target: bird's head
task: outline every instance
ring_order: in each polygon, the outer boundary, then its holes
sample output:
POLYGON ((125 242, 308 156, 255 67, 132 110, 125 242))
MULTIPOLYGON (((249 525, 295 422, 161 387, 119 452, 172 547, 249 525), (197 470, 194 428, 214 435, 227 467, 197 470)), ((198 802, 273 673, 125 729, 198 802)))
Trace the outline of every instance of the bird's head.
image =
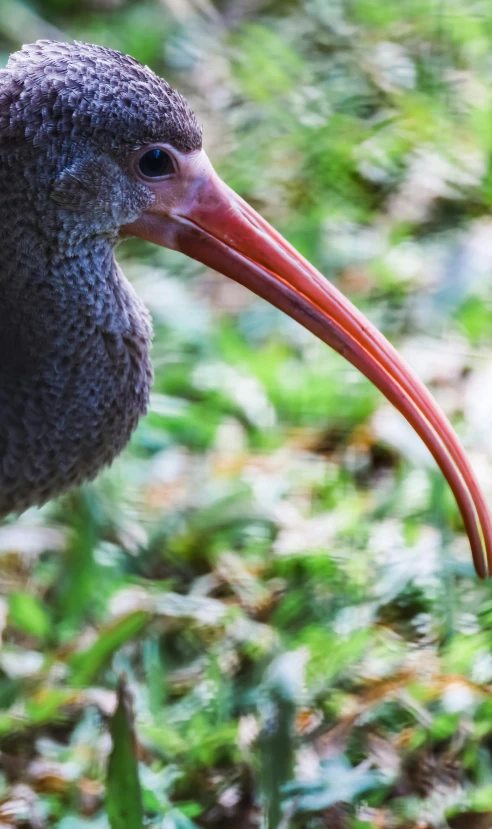
POLYGON ((79 240, 101 235, 113 240, 132 235, 181 252, 238 281, 303 324, 357 367, 402 413, 428 446, 455 493, 470 540, 476 569, 481 577, 492 570, 492 525, 487 506, 460 442, 426 389, 393 348, 357 309, 298 253, 266 221, 219 179, 202 147, 201 129, 184 99, 148 68, 120 53, 92 45, 38 42, 13 55, 0 79, 0 163, 9 167, 10 187, 30 194, 40 229, 47 223, 58 244, 70 245, 79 240))
POLYGON ((175 177, 176 170, 170 152, 178 156, 199 153, 202 145, 201 130, 194 115, 182 96, 151 71, 132 58, 111 50, 89 44, 38 41, 11 55, 5 71, 0 73, 0 158, 9 163, 9 184, 29 196, 30 207, 44 217, 57 215, 53 231, 61 244, 99 233, 115 238, 121 227, 138 216, 155 202, 155 182, 175 177))

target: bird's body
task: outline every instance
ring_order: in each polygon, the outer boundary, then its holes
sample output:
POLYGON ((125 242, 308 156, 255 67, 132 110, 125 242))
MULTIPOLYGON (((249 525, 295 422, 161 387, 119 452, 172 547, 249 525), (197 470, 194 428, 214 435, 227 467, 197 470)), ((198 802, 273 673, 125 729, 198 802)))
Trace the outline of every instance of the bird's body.
POLYGON ((114 249, 121 226, 136 217, 148 203, 148 195, 130 181, 115 161, 125 148, 144 140, 171 139, 185 150, 201 144, 200 132, 183 100, 162 81, 131 58, 121 57, 117 65, 110 51, 83 44, 44 43, 28 47, 11 57, 7 69, 0 73, 0 516, 47 500, 70 485, 93 477, 122 450, 146 407, 152 378, 149 350, 152 330, 148 313, 115 262, 114 249), (146 112, 137 107, 138 94, 146 101, 146 112), (126 128, 124 144, 119 138, 122 122, 126 128))
POLYGON ((42 503, 70 485, 93 477, 123 449, 147 405, 152 376, 149 352, 151 325, 144 307, 114 261, 111 245, 107 242, 94 248, 95 259, 83 248, 67 260, 54 254, 36 259, 20 273, 20 283, 13 289, 4 285, 9 273, 1 273, 0 300, 8 310, 7 322, 0 329, 0 504, 0 514, 42 503), (21 287, 25 279, 30 288, 27 292, 21 287), (37 268, 38 263, 46 266, 47 270, 37 268))
POLYGON ((237 280, 296 319, 358 367, 406 417, 430 449, 453 489, 470 539, 475 565, 481 577, 492 568, 492 521, 470 465, 452 429, 424 387, 390 345, 366 319, 248 205, 219 180, 202 148, 201 130, 186 101, 163 80, 129 56, 89 44, 40 41, 12 55, 5 70, 0 70, 0 516, 42 503, 76 483, 89 479, 121 452, 147 405, 152 378, 150 358, 151 325, 147 312, 113 259, 118 240, 131 234, 184 253, 237 280))

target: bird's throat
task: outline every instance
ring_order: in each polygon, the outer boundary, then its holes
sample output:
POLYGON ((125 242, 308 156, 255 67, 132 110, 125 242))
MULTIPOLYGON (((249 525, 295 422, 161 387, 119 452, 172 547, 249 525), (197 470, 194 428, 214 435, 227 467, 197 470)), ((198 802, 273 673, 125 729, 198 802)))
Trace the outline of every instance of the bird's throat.
POLYGON ((0 264, 0 443, 0 516, 36 504, 41 504, 78 482, 92 478, 121 452, 147 405, 152 376, 149 354, 151 327, 147 312, 114 261, 112 244, 105 239, 93 240, 64 252, 48 246, 38 248, 36 256, 29 257, 24 245, 3 252, 8 255, 0 264))

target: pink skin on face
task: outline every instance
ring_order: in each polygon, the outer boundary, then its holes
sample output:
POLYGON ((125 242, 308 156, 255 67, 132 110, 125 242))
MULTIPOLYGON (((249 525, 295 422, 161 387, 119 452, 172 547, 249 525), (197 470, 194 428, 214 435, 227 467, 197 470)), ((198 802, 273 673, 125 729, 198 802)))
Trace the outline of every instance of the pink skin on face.
POLYGON ((130 171, 154 193, 154 202, 137 220, 123 228, 122 236, 137 236, 159 245, 177 250, 240 283, 295 319, 343 356, 364 374, 406 418, 430 450, 452 489, 461 512, 470 542, 475 569, 482 579, 492 572, 492 521, 484 498, 462 446, 448 421, 423 384, 379 331, 331 284, 255 211, 219 178, 204 151, 181 153, 166 145, 147 145, 134 154, 130 161, 130 171), (140 173, 139 162, 144 154, 154 148, 163 149, 172 159, 172 172, 160 177, 149 178, 140 173))

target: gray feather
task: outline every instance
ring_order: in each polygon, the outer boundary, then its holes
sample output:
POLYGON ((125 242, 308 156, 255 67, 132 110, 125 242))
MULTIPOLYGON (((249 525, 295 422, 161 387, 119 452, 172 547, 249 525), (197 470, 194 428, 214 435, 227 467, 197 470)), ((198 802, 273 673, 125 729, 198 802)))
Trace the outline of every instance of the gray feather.
POLYGON ((152 376, 149 354, 151 327, 148 313, 117 266, 113 254, 120 227, 133 220, 152 202, 152 193, 127 174, 124 159, 132 149, 148 142, 165 141, 186 152, 201 147, 201 131, 185 100, 163 80, 129 56, 88 44, 39 41, 10 56, 6 70, 0 71, 0 516, 46 501, 72 485, 93 477, 122 451, 147 405, 152 376))

